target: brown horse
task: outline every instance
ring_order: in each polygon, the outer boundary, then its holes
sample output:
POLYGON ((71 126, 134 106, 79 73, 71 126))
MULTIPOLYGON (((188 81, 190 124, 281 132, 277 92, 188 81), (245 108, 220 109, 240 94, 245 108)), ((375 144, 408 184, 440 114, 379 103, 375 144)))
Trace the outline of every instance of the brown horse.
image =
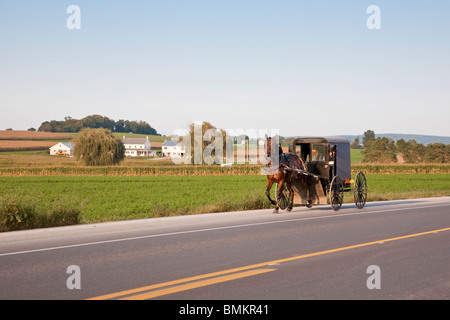
MULTIPOLYGON (((279 165, 276 172, 267 175, 267 187, 265 193, 271 203, 276 206, 273 213, 278 213, 279 207, 279 203, 284 184, 286 184, 289 194, 289 203, 286 209, 289 213, 293 207, 294 192, 293 191, 292 183, 295 179, 299 179, 299 180, 307 190, 307 194, 308 204, 311 205, 309 194, 309 187, 305 176, 296 172, 295 169, 306 170, 303 160, 295 154, 291 153, 287 154, 284 153, 279 143, 278 144, 278 151, 279 165), (279 187, 276 196, 276 201, 272 200, 270 196, 270 191, 274 183, 277 183, 279 187)), ((266 136, 266 153, 267 157, 272 157, 272 138, 266 136)), ((273 165, 271 160, 268 164, 269 167, 273 165)))

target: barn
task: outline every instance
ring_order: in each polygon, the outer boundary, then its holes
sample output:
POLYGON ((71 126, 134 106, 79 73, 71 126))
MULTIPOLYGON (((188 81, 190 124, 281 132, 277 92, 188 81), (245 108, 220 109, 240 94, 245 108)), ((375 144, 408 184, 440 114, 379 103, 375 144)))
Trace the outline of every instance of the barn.
POLYGON ((73 156, 73 144, 70 142, 58 142, 58 143, 51 147, 50 148, 50 155, 56 155, 69 156, 73 156))

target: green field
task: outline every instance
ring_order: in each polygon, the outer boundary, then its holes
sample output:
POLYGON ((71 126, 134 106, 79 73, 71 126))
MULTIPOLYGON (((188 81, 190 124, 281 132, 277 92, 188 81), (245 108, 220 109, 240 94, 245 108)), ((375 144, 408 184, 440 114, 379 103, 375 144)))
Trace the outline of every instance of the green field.
MULTIPOLYGON (((51 156, 41 150, 28 152, 0 152, 0 231, 12 230, 31 227, 43 227, 79 223, 87 223, 211 212, 268 208, 272 207, 265 196, 266 177, 260 174, 260 165, 235 165, 227 167, 200 165, 196 166, 190 165, 176 166, 169 160, 127 159, 118 166, 90 167, 82 166, 72 158, 51 156), (34 220, 33 224, 28 225, 24 222, 34 220), (38 216, 38 220, 29 218, 38 216)), ((402 199, 437 196, 450 196, 450 164, 398 164, 374 165, 360 163, 360 152, 352 152, 352 171, 354 176, 359 170, 366 174, 368 182, 368 201, 402 199)), ((346 193, 344 202, 353 202, 352 193, 346 193)))
POLYGON ((354 164, 361 163, 363 162, 363 158, 362 149, 350 149, 351 157, 351 163, 354 164))
POLYGON ((0 195, 15 195, 15 199, 23 199, 27 202, 35 204, 39 211, 48 211, 50 206, 57 206, 60 202, 80 207, 82 212, 82 222, 93 222, 143 218, 161 216, 217 211, 254 208, 264 205, 260 202, 264 193, 264 177, 255 175, 246 177, 234 176, 169 176, 125 177, 120 176, 106 177, 0 177, 0 195))
MULTIPOLYGON (((79 208, 81 212, 81 223, 87 223, 186 214, 264 208, 271 208, 264 194, 267 177, 259 175, 247 175, 245 176, 154 176, 138 177, 116 176, 72 176, 54 177, 50 176, 32 177, 0 177, 0 198, 7 199, 12 197, 17 201, 32 204, 41 213, 50 212, 52 207, 65 206, 79 208)), ((383 175, 371 174, 367 176, 369 193, 368 201, 379 200, 402 199, 435 196, 450 196, 450 175, 435 174, 421 175, 383 175)), ((351 194, 347 194, 345 202, 353 202, 351 194)))

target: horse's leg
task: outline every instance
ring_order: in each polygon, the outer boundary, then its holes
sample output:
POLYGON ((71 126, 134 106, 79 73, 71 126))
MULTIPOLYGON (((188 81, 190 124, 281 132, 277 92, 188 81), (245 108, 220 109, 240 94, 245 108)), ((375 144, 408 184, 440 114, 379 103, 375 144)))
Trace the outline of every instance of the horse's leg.
POLYGON ((276 205, 278 204, 273 200, 271 199, 270 195, 270 191, 274 182, 272 179, 268 179, 267 182, 266 192, 265 193, 267 197, 271 204, 276 205))
POLYGON ((279 203, 281 195, 281 194, 283 191, 283 187, 285 179, 285 176, 284 176, 279 180, 278 181, 278 188, 276 196, 276 207, 273 212, 274 213, 278 213, 279 207, 279 203))
POLYGON ((310 197, 310 187, 306 178, 304 180, 304 185, 306 189, 307 193, 307 207, 310 208, 312 207, 312 201, 310 197))
POLYGON ((294 192, 293 191, 292 182, 288 182, 290 183, 287 183, 288 191, 289 189, 289 194, 290 202, 286 210, 287 211, 289 212, 292 211, 293 205, 294 192))
POLYGON ((310 190, 308 184, 307 178, 306 178, 303 176, 302 175, 299 179, 301 183, 306 190, 306 196, 307 200, 306 205, 309 209, 311 207, 310 200, 310 190))
POLYGON ((310 197, 310 188, 308 185, 307 190, 307 201, 310 207, 312 206, 312 201, 310 197))

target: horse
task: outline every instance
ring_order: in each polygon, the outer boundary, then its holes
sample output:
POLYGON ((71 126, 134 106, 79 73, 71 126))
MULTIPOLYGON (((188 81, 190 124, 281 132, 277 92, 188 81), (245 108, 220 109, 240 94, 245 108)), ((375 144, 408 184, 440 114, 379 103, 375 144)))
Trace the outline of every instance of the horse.
MULTIPOLYGON (((278 213, 281 194, 283 191, 283 186, 285 183, 289 192, 289 203, 286 209, 289 213, 293 207, 294 190, 293 192, 292 182, 297 179, 301 182, 307 191, 307 206, 311 206, 311 202, 309 194, 309 186, 305 176, 296 172, 296 169, 302 170, 306 170, 305 162, 297 155, 292 153, 285 154, 282 149, 279 143, 278 144, 279 166, 274 174, 267 174, 267 185, 265 194, 270 202, 272 204, 276 206, 273 213, 278 213), (276 201, 272 200, 270 196, 270 191, 274 183, 277 183, 279 187, 276 196, 276 201)), ((272 138, 266 135, 266 156, 271 158, 272 138)), ((267 165, 268 167, 272 166, 272 160, 267 165)))

